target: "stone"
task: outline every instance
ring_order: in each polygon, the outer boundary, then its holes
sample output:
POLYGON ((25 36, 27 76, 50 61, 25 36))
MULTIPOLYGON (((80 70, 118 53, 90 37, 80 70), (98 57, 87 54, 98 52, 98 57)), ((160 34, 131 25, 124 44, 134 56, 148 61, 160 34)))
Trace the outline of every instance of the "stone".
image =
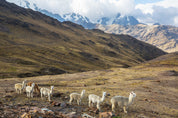
POLYGON ((60 117, 65 118, 81 118, 81 116, 79 114, 78 116, 76 112, 70 112, 65 114, 61 112, 59 113, 60 117))
POLYGON ((60 107, 65 108, 67 106, 65 102, 62 102, 60 105, 60 107))
POLYGON ((99 114, 99 118, 112 118, 113 115, 112 112, 100 112, 99 114))
POLYGON ((31 118, 31 115, 30 114, 25 112, 26 113, 22 114, 20 118, 31 118))
POLYGON ((54 114, 55 113, 51 110, 47 108, 42 108, 41 111, 41 113, 46 114, 46 113, 50 114, 54 114))
POLYGON ((31 107, 30 110, 31 113, 38 113, 36 112, 41 113, 42 112, 40 108, 36 107, 31 107))

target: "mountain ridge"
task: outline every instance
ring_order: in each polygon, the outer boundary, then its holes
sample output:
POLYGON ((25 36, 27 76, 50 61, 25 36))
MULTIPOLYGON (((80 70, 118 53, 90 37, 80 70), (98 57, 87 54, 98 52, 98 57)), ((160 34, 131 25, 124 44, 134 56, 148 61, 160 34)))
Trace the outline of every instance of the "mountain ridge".
POLYGON ((138 39, 148 43, 154 45, 159 48, 167 52, 173 52, 178 51, 178 45, 177 47, 178 39, 178 28, 173 26, 159 25, 152 25, 152 26, 141 24, 134 25, 130 26, 125 26, 119 25, 113 24, 115 25, 105 25, 107 26, 101 25, 97 25, 96 28, 97 28, 104 31, 108 33, 121 34, 127 34, 132 36, 138 39))
POLYGON ((125 16, 124 14, 124 16, 119 13, 114 16, 110 17, 103 17, 96 20, 95 22, 90 20, 90 19, 85 16, 81 15, 77 13, 71 12, 72 13, 61 14, 57 13, 53 13, 47 10, 42 8, 38 8, 37 4, 31 3, 25 0, 21 0, 21 1, 16 0, 16 4, 17 4, 22 7, 32 9, 36 11, 38 11, 42 13, 51 17, 55 18, 61 22, 66 21, 70 21, 78 24, 83 26, 84 27, 88 29, 92 29, 96 27, 94 26, 97 24, 107 25, 114 24, 118 24, 126 26, 127 25, 134 25, 139 24, 139 21, 135 18, 132 16, 125 16))
POLYGON ((107 34, 100 30, 95 29, 93 30, 85 30, 82 26, 68 21, 66 22, 60 22, 57 20, 41 13, 30 9, 25 9, 14 4, 3 1, 0 1, 0 35, 1 39, 0 46, 0 67, 1 65, 0 74, 0 78, 11 77, 22 77, 43 75, 50 74, 70 73, 86 71, 93 70, 97 70, 109 68, 114 67, 129 67, 154 58, 167 53, 153 46, 138 40, 130 36, 126 35, 119 35, 107 34))

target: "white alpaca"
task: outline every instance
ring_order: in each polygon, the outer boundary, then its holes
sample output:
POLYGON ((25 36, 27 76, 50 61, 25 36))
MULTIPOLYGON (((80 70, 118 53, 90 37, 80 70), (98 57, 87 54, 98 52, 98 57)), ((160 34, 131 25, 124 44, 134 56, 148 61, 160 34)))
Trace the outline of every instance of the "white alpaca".
POLYGON ((81 94, 77 93, 72 93, 70 94, 70 98, 69 103, 71 104, 72 101, 75 100, 77 101, 78 105, 80 105, 81 101, 85 94, 85 90, 82 90, 81 94))
POLYGON ((136 96, 137 95, 133 92, 131 92, 128 99, 128 97, 119 96, 115 96, 111 98, 112 110, 114 113, 115 111, 116 104, 117 105, 121 107, 123 107, 124 112, 127 113, 126 108, 127 110, 128 106, 132 104, 134 99, 136 96))
POLYGON ((47 96, 49 101, 51 101, 51 98, 54 86, 51 86, 51 89, 45 88, 41 88, 40 91, 42 100, 43 98, 43 96, 47 96))
POLYGON ((24 90, 26 86, 26 80, 25 80, 21 83, 16 83, 15 85, 15 89, 18 94, 21 94, 22 90, 24 90))
POLYGON ((106 94, 106 92, 103 92, 102 98, 96 95, 92 94, 89 95, 89 108, 91 105, 91 101, 93 105, 95 102, 97 104, 97 108, 100 112, 100 103, 104 101, 106 94))
POLYGON ((35 83, 32 83, 32 86, 27 86, 26 89, 27 97, 32 97, 33 99, 33 94, 35 83))

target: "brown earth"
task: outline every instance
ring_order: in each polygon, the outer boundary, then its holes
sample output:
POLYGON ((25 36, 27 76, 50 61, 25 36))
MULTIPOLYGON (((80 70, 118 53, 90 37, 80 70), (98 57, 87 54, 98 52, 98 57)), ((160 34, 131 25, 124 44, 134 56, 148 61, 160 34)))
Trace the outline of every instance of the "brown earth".
MULTIPOLYGON (((129 118, 133 117, 142 118, 152 117, 169 118, 173 118, 178 117, 178 78, 177 76, 178 68, 177 66, 170 66, 172 67, 164 66, 154 67, 136 66, 138 67, 126 68, 128 69, 120 68, 115 68, 107 70, 93 71, 71 74, 67 74, 35 77, 23 78, 19 78, 1 79, 0 92, 0 98, 1 102, 0 115, 8 117, 9 116, 19 116, 24 114, 24 112, 28 112, 35 107, 40 108, 47 108, 55 112, 51 115, 45 113, 45 117, 63 117, 58 114, 63 113, 70 113, 76 112, 77 115, 81 115, 83 113, 90 114, 88 115, 99 117, 96 113, 96 107, 92 108, 88 108, 88 101, 87 96, 92 93, 101 96, 102 91, 107 91, 108 95, 105 100, 101 105, 101 112, 110 112, 111 108, 110 99, 115 95, 128 96, 131 91, 134 91, 137 95, 135 99, 133 104, 129 107, 127 115, 121 109, 117 109, 115 115, 119 117, 129 118), (39 87, 48 87, 48 89, 51 84, 55 86, 53 95, 52 99, 53 103, 47 102, 47 100, 41 100, 39 95, 35 94, 34 98, 27 98, 25 93, 19 95, 15 92, 14 87, 14 83, 21 82, 25 79, 39 84, 39 87), (70 92, 76 92, 80 93, 84 88, 86 91, 85 99, 82 101, 82 105, 78 106, 75 102, 72 106, 68 104, 70 92)), ((33 111, 30 115, 34 116, 36 115, 33 111)), ((40 116, 44 116, 44 114, 40 116)))

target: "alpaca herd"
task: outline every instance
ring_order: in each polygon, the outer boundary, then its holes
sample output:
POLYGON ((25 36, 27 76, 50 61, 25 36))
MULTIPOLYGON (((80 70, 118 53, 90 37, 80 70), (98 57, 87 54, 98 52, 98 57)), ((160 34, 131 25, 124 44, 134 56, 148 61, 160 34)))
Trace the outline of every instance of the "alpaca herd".
MULTIPOLYGON (((53 92, 54 86, 50 86, 52 87, 49 89, 44 87, 39 89, 38 84, 30 82, 26 83, 26 80, 25 80, 21 83, 19 83, 15 84, 15 89, 18 94, 21 94, 22 91, 25 90, 28 98, 29 97, 33 98, 33 93, 34 91, 39 93, 41 94, 41 98, 42 100, 44 95, 44 97, 48 97, 48 100, 51 101, 51 97, 53 92)), ((111 101, 112 111, 115 112, 116 106, 122 107, 124 111, 124 113, 127 113, 126 109, 132 104, 136 95, 134 92, 131 92, 129 96, 130 97, 119 96, 115 96, 111 98, 110 103, 111 101)), ((89 94, 88 98, 89 102, 88 103, 89 107, 93 106, 93 104, 96 104, 97 109, 100 111, 100 105, 103 101, 104 102, 106 95, 107 95, 106 92, 103 92, 102 97, 98 96, 94 94, 89 94)), ((85 90, 81 90, 83 91, 79 94, 80 93, 71 93, 70 96, 69 104, 72 104, 73 101, 76 101, 78 105, 81 105, 82 99, 84 98, 85 94, 85 90)))

